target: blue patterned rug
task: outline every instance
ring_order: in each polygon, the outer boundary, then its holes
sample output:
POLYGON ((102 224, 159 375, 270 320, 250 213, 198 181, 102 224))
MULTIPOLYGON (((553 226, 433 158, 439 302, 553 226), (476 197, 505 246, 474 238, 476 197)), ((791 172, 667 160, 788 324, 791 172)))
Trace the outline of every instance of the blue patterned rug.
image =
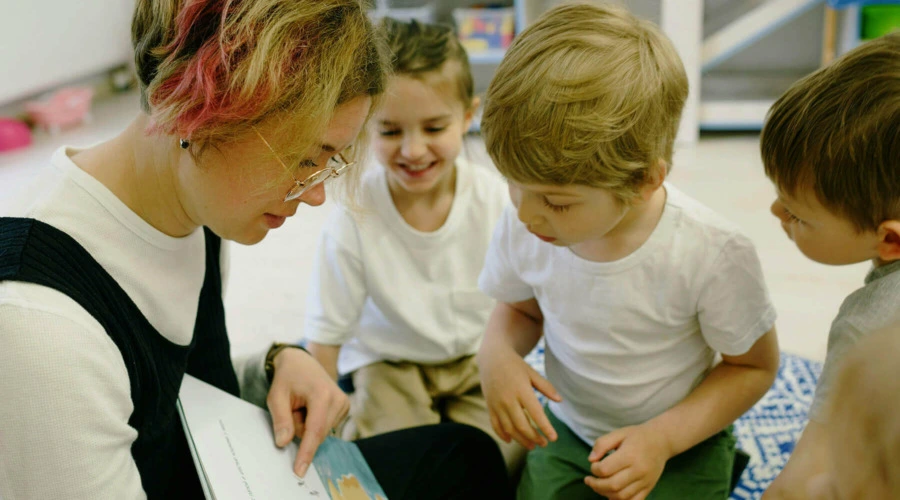
MULTIPOLYGON (((735 433, 738 440, 738 446, 752 457, 730 499, 737 500, 760 499, 764 491, 785 465, 803 429, 822 367, 820 363, 782 352, 778 376, 772 388, 758 403, 735 423, 735 433)), ((539 345, 525 360, 543 374, 543 344, 539 345)))

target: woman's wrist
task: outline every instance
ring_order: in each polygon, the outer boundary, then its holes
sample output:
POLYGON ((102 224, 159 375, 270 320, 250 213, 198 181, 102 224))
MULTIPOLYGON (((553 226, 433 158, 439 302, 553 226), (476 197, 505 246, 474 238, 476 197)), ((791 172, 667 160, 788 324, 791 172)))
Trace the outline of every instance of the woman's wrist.
POLYGON ((305 348, 297 344, 284 343, 274 342, 266 354, 264 365, 264 369, 267 381, 270 385, 274 379, 274 375, 277 367, 275 361, 279 354, 286 349, 298 349, 307 352, 305 348))

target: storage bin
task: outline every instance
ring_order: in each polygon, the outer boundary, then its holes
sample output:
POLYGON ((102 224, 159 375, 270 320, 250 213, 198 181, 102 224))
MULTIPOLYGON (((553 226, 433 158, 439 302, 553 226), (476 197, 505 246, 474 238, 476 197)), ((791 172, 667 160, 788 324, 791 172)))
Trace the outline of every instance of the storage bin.
POLYGON ((453 9, 453 15, 457 28, 458 35, 463 46, 470 52, 476 52, 508 48, 511 43, 515 33, 515 16, 513 8, 483 8, 481 9, 453 9))
POLYGON ((861 12, 860 26, 861 30, 860 34, 862 40, 870 40, 900 29, 900 4, 894 5, 887 4, 885 5, 870 5, 862 7, 861 12))

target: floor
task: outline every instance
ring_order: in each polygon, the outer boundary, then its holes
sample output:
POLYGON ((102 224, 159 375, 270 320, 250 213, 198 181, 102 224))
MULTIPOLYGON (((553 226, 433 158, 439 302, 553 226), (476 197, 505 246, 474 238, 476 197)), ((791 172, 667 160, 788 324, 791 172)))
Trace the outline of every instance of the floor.
MULTIPOLYGON (((797 251, 768 211, 774 191, 764 175, 759 157, 759 137, 754 134, 703 136, 697 146, 678 148, 670 182, 738 224, 757 245, 766 279, 779 314, 778 327, 782 349, 815 360, 824 360, 829 325, 844 297, 861 285, 868 266, 864 264, 841 267, 828 267, 809 261, 797 251)), ((295 340, 301 338, 307 284, 318 234, 333 204, 327 203, 319 208, 303 207, 296 217, 254 247, 231 244, 232 262, 226 297, 226 306, 233 351, 238 354, 264 349, 271 340, 295 340)), ((136 92, 107 97, 95 103, 91 123, 53 136, 37 132, 34 144, 26 150, 0 154, 0 214, 4 214, 11 194, 47 165, 50 155, 60 145, 87 145, 108 138, 126 125, 139 110, 136 92)), ((489 164, 482 141, 474 136, 467 143, 466 151, 473 159, 489 164)))

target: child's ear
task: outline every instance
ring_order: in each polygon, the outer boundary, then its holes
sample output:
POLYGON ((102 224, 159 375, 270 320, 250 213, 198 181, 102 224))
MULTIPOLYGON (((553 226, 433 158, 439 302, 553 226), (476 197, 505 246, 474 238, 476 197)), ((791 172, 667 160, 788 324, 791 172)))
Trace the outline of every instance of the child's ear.
POLYGON ((464 114, 464 134, 469 131, 476 112, 481 104, 481 100, 479 96, 475 96, 472 100, 470 105, 466 110, 464 114))
POLYGON ((878 228, 877 233, 879 237, 878 250, 879 258, 885 262, 890 262, 896 260, 900 260, 900 220, 888 220, 881 223, 878 228))
POLYGON ((657 188, 661 186, 667 177, 669 169, 668 165, 666 161, 661 158, 658 163, 658 167, 654 172, 654 181, 657 188))
POLYGON ((649 170, 644 184, 640 190, 640 196, 643 201, 648 201, 659 188, 661 187, 667 176, 668 170, 668 165, 664 160, 660 159, 656 167, 649 170))

